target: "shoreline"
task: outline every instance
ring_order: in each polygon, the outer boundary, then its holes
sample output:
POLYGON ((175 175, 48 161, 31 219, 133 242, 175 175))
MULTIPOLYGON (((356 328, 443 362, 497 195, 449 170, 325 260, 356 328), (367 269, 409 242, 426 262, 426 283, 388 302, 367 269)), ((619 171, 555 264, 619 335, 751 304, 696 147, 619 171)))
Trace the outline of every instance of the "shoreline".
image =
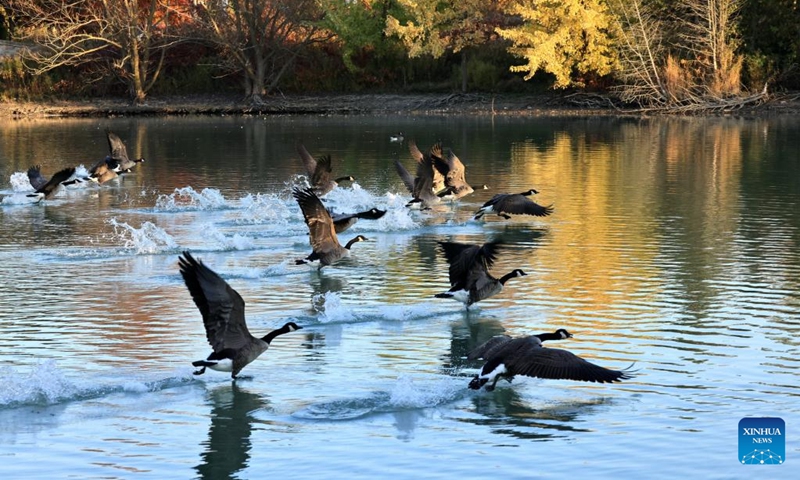
MULTIPOLYGON (((80 117, 200 115, 375 115, 379 114, 404 115, 495 115, 526 116, 649 116, 662 114, 632 109, 616 108, 603 96, 587 94, 567 95, 559 93, 527 94, 453 93, 449 94, 392 94, 294 95, 266 97, 259 105, 243 102, 241 97, 217 95, 175 96, 150 97, 143 105, 131 105, 125 98, 110 98, 83 100, 57 100, 49 102, 0 102, 0 118, 20 120, 27 119, 80 117)), ((769 100, 757 105, 749 105, 723 112, 692 114, 698 116, 769 117, 779 115, 800 115, 800 94, 771 95, 769 100)))

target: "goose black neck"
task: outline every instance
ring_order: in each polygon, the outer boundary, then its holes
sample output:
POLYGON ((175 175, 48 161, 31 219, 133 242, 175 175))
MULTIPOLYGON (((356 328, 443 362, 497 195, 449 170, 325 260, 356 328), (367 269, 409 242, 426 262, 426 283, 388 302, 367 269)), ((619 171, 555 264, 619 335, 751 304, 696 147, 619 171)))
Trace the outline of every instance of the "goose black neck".
POLYGON ((277 336, 288 333, 290 331, 289 327, 285 326, 284 327, 274 330, 270 332, 261 339, 268 344, 270 344, 273 339, 277 336))
POLYGON ((354 244, 359 241, 360 241, 360 237, 356 237, 347 242, 347 243, 345 246, 346 249, 350 250, 353 244, 354 244))
POLYGON ((542 341, 553 340, 561 340, 562 338, 563 337, 559 334, 555 333, 544 333, 535 335, 534 336, 538 338, 542 341))
POLYGON ((517 271, 513 271, 508 273, 499 279, 499 281, 503 286, 510 279, 517 276, 517 271))

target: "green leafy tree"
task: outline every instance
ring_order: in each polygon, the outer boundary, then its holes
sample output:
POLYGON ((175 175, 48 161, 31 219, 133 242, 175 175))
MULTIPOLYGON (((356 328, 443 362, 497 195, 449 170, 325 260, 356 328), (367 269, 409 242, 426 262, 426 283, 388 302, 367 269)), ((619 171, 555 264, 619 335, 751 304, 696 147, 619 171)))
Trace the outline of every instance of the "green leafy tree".
POLYGON ((386 18, 395 2, 391 0, 369 0, 353 1, 331 0, 319 0, 321 6, 325 12, 322 25, 336 34, 337 38, 341 43, 343 61, 350 70, 355 71, 360 68, 353 63, 353 58, 367 51, 372 52, 374 58, 381 58, 392 53, 392 47, 396 42, 390 42, 384 32, 386 18))
POLYGON ((560 88, 584 85, 575 75, 606 75, 612 72, 617 61, 613 45, 614 27, 613 18, 603 0, 517 0, 510 7, 510 12, 521 17, 524 21, 519 26, 496 29, 502 37, 512 42, 509 52, 525 60, 526 64, 511 66, 512 71, 525 73, 525 79, 529 80, 540 70, 551 73, 555 78, 554 86, 560 88))
POLYGON ((389 15, 386 22, 386 33, 400 38, 407 49, 408 55, 412 58, 424 55, 430 55, 435 58, 439 58, 446 52, 461 53, 462 63, 462 92, 467 90, 467 48, 476 47, 498 39, 495 29, 499 26, 504 26, 515 20, 506 14, 506 7, 512 0, 498 0, 494 1, 478 0, 445 1, 439 0, 398 0, 400 10, 397 16, 389 15))

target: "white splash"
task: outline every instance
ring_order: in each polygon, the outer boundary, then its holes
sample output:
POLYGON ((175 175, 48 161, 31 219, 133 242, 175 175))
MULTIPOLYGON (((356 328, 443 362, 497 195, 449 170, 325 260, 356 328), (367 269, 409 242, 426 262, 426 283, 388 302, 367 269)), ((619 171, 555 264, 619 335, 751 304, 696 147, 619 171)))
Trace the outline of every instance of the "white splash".
POLYGON ((415 229, 421 226, 410 216, 410 211, 405 205, 408 200, 396 194, 388 192, 383 195, 374 195, 356 183, 350 188, 336 188, 325 196, 325 205, 338 214, 346 214, 368 210, 374 207, 382 210, 386 210, 386 214, 378 220, 359 221, 354 228, 370 231, 397 231, 415 229))
POLYGON ((404 321, 430 317, 435 314, 435 308, 430 304, 420 304, 416 305, 386 305, 378 306, 377 309, 378 315, 385 320, 398 321, 404 321))
POLYGON ((404 374, 398 378, 391 389, 389 403, 392 407, 409 408, 423 408, 435 406, 451 401, 458 396, 459 392, 465 389, 462 379, 437 377, 432 381, 429 377, 416 379, 404 374))
POLYGON ((34 190, 28 178, 27 172, 16 172, 11 175, 10 180, 11 187, 14 192, 26 192, 34 190))
POLYGON ((255 244, 253 239, 237 233, 229 236, 225 234, 215 227, 209 224, 203 228, 204 236, 216 242, 224 250, 246 250, 254 248, 255 244))
POLYGON ((9 367, 0 368, 0 384, 4 386, 0 390, 0 406, 11 406, 21 404, 53 404, 74 397, 80 390, 65 377, 64 373, 58 368, 53 360, 47 360, 31 367, 31 371, 27 373, 20 373, 9 367))
POLYGON ((155 203, 155 211, 165 211, 210 210, 228 208, 229 206, 227 201, 218 189, 205 188, 199 192, 195 191, 191 186, 181 188, 177 188, 171 195, 159 195, 155 203))
POLYGON ((278 226, 285 226, 289 224, 289 220, 297 215, 291 210, 287 201, 276 195, 272 194, 263 194, 259 193, 255 195, 249 194, 239 200, 240 207, 244 209, 240 218, 236 220, 237 223, 248 224, 268 224, 278 226))
POLYGON ((114 233, 123 243, 123 248, 133 250, 138 254, 148 254, 159 253, 176 250, 179 246, 175 240, 166 231, 152 223, 147 221, 143 222, 138 229, 124 222, 118 222, 116 219, 112 218, 107 221, 114 227, 114 233))
POLYGON ((323 323, 338 322, 345 322, 354 320, 356 316, 350 308, 341 304, 341 293, 331 291, 321 294, 317 294, 312 297, 312 303, 316 311, 319 312, 319 321, 323 323))

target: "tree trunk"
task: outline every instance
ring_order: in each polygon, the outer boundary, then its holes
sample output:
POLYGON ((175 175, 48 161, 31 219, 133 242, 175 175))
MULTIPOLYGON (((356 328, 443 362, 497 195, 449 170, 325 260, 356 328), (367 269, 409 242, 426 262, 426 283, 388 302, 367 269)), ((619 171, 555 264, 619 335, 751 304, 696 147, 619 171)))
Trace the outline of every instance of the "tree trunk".
POLYGON ((467 93, 467 55, 466 51, 462 49, 461 54, 461 66, 462 88, 462 93, 467 93))

